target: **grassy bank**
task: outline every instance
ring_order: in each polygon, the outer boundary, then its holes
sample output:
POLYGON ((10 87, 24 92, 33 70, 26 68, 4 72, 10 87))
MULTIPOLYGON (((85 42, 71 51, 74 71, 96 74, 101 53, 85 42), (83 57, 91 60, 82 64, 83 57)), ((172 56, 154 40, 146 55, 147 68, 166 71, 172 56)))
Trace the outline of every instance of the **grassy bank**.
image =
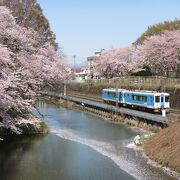
POLYGON ((162 130, 156 134, 155 135, 144 147, 145 153, 153 160, 164 166, 169 167, 174 170, 180 173, 180 121, 179 121, 172 123, 169 127, 162 130))

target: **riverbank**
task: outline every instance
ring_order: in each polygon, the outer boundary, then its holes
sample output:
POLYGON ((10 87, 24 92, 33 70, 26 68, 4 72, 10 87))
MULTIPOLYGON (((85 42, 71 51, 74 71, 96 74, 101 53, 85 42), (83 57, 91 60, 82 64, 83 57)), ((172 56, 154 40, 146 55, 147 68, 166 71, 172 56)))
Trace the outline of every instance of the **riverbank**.
POLYGON ((0 112, 0 119, 1 117, 0 126, 0 139, 2 140, 7 139, 7 138, 12 136, 27 135, 40 134, 44 134, 49 132, 49 130, 45 123, 38 118, 31 114, 27 115, 24 118, 20 117, 13 118, 13 117, 7 115, 0 112))

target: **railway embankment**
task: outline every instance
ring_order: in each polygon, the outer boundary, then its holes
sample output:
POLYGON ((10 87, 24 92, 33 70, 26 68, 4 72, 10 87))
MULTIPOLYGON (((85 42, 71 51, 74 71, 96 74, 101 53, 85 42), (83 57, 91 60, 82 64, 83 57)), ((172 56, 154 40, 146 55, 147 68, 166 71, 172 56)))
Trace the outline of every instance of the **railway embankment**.
POLYGON ((64 107, 72 109, 77 109, 89 112, 90 113, 92 113, 100 117, 106 121, 111 123, 120 124, 124 124, 132 127, 137 129, 140 128, 149 131, 153 132, 157 132, 162 129, 162 125, 161 127, 160 124, 150 121, 144 120, 140 118, 136 118, 131 116, 129 116, 123 113, 116 113, 112 111, 109 112, 101 109, 96 109, 95 107, 85 106, 85 105, 66 100, 48 96, 42 96, 44 97, 40 97, 53 103, 61 107, 64 107))
POLYGON ((131 84, 127 84, 103 83, 90 83, 74 84, 70 83, 72 84, 68 84, 68 94, 71 96, 78 97, 86 99, 94 100, 100 102, 102 102, 101 96, 102 92, 102 89, 111 87, 113 88, 117 87, 118 88, 122 88, 132 90, 138 90, 136 89, 143 90, 148 90, 166 92, 170 94, 170 105, 171 109, 170 110, 170 114, 168 114, 168 118, 171 122, 172 121, 180 120, 180 86, 178 85, 170 86, 166 86, 158 85, 158 84, 150 86, 148 85, 131 84))
POLYGON ((148 90, 162 92, 166 92, 170 94, 170 102, 171 108, 180 110, 180 85, 172 85, 167 86, 167 85, 151 84, 153 85, 147 84, 149 85, 143 84, 135 84, 131 83, 127 84, 119 83, 85 83, 79 84, 75 83, 77 84, 68 84, 68 92, 71 94, 77 94, 85 96, 90 98, 94 98, 98 100, 100 100, 101 99, 102 89, 107 88, 111 88, 109 87, 115 88, 119 88, 131 90, 148 90))

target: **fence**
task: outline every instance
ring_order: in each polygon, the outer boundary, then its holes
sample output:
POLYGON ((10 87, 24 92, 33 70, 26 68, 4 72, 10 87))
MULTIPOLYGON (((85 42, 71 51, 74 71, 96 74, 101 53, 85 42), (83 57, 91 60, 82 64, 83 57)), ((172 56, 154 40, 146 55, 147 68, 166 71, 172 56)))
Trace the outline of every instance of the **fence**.
POLYGON ((151 86, 152 84, 152 86, 156 85, 163 86, 173 86, 173 87, 177 85, 180 86, 180 78, 170 78, 157 76, 153 76, 149 77, 150 76, 145 77, 139 76, 128 76, 126 77, 120 77, 109 79, 99 79, 91 80, 91 82, 94 81, 92 82, 107 83, 114 83, 131 84, 140 84, 138 85, 145 84, 151 86))

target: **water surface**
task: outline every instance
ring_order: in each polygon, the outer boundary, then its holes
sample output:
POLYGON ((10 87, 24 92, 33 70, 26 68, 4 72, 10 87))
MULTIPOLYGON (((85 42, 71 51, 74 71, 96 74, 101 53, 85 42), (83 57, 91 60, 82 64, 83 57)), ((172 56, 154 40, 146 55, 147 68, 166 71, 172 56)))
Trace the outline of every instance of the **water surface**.
POLYGON ((10 139, 5 142, 1 142, 0 147, 0 179, 15 180, 23 179, 32 180, 46 179, 53 180, 59 179, 68 180, 113 180, 120 179, 124 180, 135 179, 164 179, 174 179, 159 168, 154 167, 150 164, 147 163, 147 159, 143 157, 141 152, 128 147, 137 133, 129 128, 122 125, 111 124, 102 120, 102 119, 93 115, 82 111, 59 108, 52 104, 49 104, 43 101, 38 102, 39 111, 43 114, 45 123, 47 124, 51 131, 49 135, 27 137, 15 139, 10 139))

